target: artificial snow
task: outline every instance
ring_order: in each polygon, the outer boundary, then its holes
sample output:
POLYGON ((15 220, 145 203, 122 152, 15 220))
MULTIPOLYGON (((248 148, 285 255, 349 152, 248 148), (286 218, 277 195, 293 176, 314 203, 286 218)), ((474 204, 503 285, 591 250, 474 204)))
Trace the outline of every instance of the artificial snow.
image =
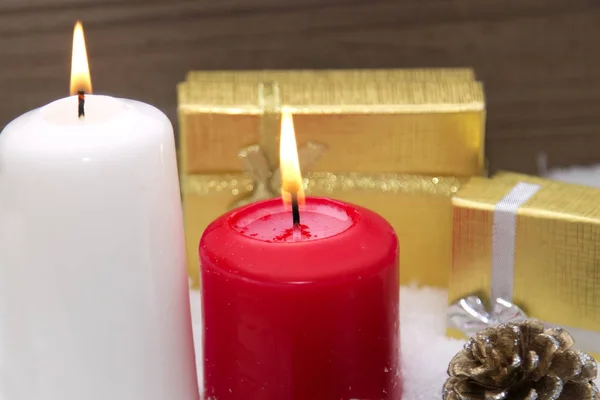
MULTIPOLYGON (((446 371, 448 363, 455 354, 462 349, 464 342, 445 337, 445 319, 447 304, 447 295, 445 290, 414 287, 401 287, 401 309, 400 313, 401 329, 401 350, 404 391, 402 400, 440 400, 442 386, 447 376, 446 371)), ((200 296, 198 291, 191 291, 191 300, 199 382, 202 383, 201 328, 200 303, 200 296)), ((600 386, 600 378, 596 382, 600 386)))

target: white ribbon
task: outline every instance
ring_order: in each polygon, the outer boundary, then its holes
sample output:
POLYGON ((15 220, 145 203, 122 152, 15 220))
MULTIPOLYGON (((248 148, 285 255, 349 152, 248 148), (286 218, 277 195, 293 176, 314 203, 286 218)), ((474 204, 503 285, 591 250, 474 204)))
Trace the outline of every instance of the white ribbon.
MULTIPOLYGON (((513 304, 514 292, 514 271, 517 212, 521 206, 534 196, 542 186, 520 182, 503 198, 495 206, 493 223, 491 281, 491 303, 493 308, 491 312, 487 311, 480 298, 476 296, 469 296, 461 299, 448 308, 448 327, 457 329, 470 336, 486 328, 503 323, 512 322, 527 319, 527 315, 517 306, 513 304)), ((600 353, 600 332, 590 331, 582 329, 563 326, 573 337, 577 343, 578 347, 586 351, 600 353)), ((548 329, 559 325, 543 322, 548 329)))

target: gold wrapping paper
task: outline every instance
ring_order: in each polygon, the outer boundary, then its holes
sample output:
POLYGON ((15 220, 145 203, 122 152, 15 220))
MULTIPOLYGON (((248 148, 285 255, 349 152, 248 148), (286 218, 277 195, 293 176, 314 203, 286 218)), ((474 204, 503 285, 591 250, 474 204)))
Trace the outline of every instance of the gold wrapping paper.
POLYGON ((283 107, 293 113, 307 195, 334 197, 370 208, 390 221, 399 235, 401 244, 401 282, 447 287, 451 255, 451 196, 468 178, 453 178, 450 173, 466 176, 483 173, 483 132, 485 115, 481 84, 473 81, 472 71, 424 70, 376 72, 368 71, 331 71, 328 78, 314 71, 294 71, 271 75, 274 71, 240 72, 222 71, 190 74, 189 81, 179 85, 180 151, 188 265, 192 286, 198 286, 198 241, 206 226, 219 215, 240 204, 278 195, 277 176, 280 117, 283 107), (399 82, 400 75, 413 80, 423 79, 438 82, 399 82), (262 82, 265 73, 272 79, 262 82))
MULTIPOLYGON (((474 293, 488 302, 491 290, 492 244, 495 206, 517 183, 522 182, 540 185, 540 189, 517 210, 514 241, 514 292, 512 302, 523 309, 528 315, 546 322, 585 331, 600 332, 600 190, 511 173, 502 173, 493 179, 473 178, 468 184, 464 185, 453 199, 453 262, 449 288, 449 304, 474 293)), ((449 330, 448 335, 462 337, 458 331, 449 330)))
POLYGON ((321 70, 261 70, 239 71, 234 70, 202 71, 189 71, 185 80, 205 82, 215 81, 236 82, 250 82, 255 83, 275 81, 283 85, 293 83, 320 82, 324 81, 328 82, 337 81, 344 83, 353 82, 357 83, 378 81, 385 82, 397 81, 420 82, 475 81, 474 71, 469 68, 434 68, 416 69, 353 69, 343 70, 339 69, 321 70))
POLYGON ((278 140, 264 140, 264 130, 272 131, 271 136, 278 132, 278 116, 282 108, 293 112, 297 140, 300 145, 309 141, 322 143, 328 147, 327 155, 317 161, 311 170, 322 172, 342 172, 352 171, 364 173, 392 172, 432 175, 461 176, 480 175, 483 169, 484 104, 481 84, 476 82, 413 83, 397 82, 369 82, 361 84, 322 83, 318 84, 300 83, 261 85, 243 82, 188 82, 179 85, 179 113, 182 132, 181 165, 183 173, 206 173, 241 172, 241 166, 237 156, 237 150, 259 142, 264 148, 272 165, 276 164, 278 140), (264 128, 265 121, 269 128, 264 128))
MULTIPOLYGON (((414 282, 441 287, 447 286, 448 273, 451 259, 451 197, 467 179, 395 174, 361 174, 357 173, 339 174, 314 172, 305 174, 304 183, 307 195, 332 197, 367 207, 383 216, 393 225, 400 239, 401 283, 406 284, 414 282)), ((248 174, 193 175, 182 177, 188 268, 193 287, 199 285, 198 268, 198 239, 206 227, 215 217, 228 211, 232 205, 252 193, 255 181, 248 174)))

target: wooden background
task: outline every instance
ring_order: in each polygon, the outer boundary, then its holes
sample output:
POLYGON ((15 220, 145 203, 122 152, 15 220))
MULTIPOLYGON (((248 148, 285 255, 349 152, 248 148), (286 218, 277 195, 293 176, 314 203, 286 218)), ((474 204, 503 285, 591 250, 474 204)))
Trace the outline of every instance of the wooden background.
POLYGON ((599 0, 175 0, 0 0, 0 127, 25 111, 67 94, 68 90, 72 26, 77 18, 84 22, 95 92, 134 98, 151 103, 162 109, 176 122, 176 85, 190 69, 316 68, 472 66, 485 84, 488 103, 488 127, 487 150, 491 171, 501 168, 527 172, 537 172, 536 158, 545 153, 550 166, 600 162, 600 7, 599 0))

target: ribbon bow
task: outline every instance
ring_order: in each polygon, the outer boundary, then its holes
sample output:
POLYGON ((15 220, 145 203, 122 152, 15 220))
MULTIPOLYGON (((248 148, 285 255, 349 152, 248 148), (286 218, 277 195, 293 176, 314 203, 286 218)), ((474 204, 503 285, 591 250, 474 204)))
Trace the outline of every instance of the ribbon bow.
POLYGON ((448 323, 450 328, 458 329, 467 335, 471 336, 484 329, 508 322, 515 322, 524 320, 528 318, 524 311, 517 306, 501 298, 497 298, 494 304, 491 313, 487 311, 481 299, 477 296, 469 296, 459 300, 448 308, 448 323))
MULTIPOLYGON (((278 196, 280 192, 281 178, 281 172, 279 167, 272 169, 269 165, 267 157, 260 145, 256 144, 243 149, 237 154, 243 164, 243 168, 248 172, 254 181, 253 190, 249 195, 235 202, 231 207, 234 208, 254 202, 278 196)), ((309 142, 299 148, 298 153, 299 161, 301 170, 306 170, 311 166, 319 159, 326 149, 325 145, 313 142, 309 142)))

